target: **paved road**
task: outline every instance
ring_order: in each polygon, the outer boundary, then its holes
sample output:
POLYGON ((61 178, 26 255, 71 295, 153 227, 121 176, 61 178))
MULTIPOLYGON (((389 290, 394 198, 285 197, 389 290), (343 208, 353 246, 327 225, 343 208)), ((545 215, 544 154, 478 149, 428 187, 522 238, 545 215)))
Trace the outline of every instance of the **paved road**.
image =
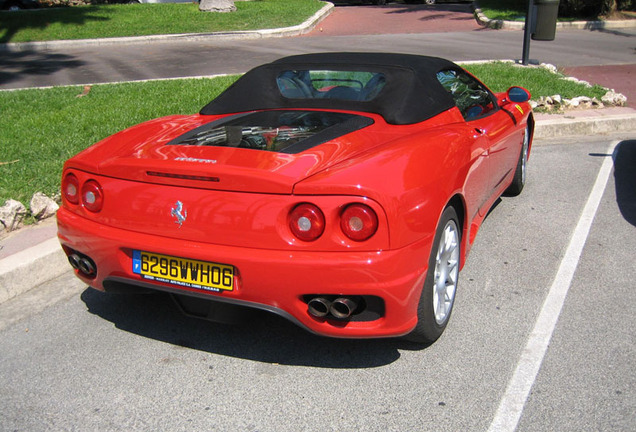
MULTIPOLYGON (((302 37, 243 41, 193 41, 105 46, 80 46, 61 49, 38 51, 29 50, 3 53, 0 57, 0 88, 10 88, 106 82, 194 76, 228 73, 241 73, 255 66, 287 55, 310 52, 347 50, 400 52, 433 55, 460 61, 491 59, 520 59, 522 52, 523 33, 519 31, 480 30, 464 32, 396 34, 353 36, 333 36, 323 35, 302 37)), ((581 30, 559 31, 554 42, 532 42, 530 58, 560 66, 633 65, 636 29, 609 32, 581 30)), ((617 90, 628 87, 629 83, 623 83, 617 90)))
POLYGON ((434 5, 412 5, 393 3, 383 6, 361 5, 353 3, 349 4, 337 4, 338 7, 311 32, 308 36, 331 36, 387 34, 426 33, 437 33, 481 30, 480 25, 475 20, 471 4, 463 3, 442 3, 434 5))
POLYGON ((86 288, 68 274, 0 306, 0 429, 38 431, 59 430, 142 431, 147 430, 294 431, 486 431, 493 421, 506 420, 516 406, 504 394, 521 359, 536 356, 537 347, 527 345, 545 299, 554 299, 554 281, 562 267, 575 269, 571 283, 557 284, 556 291, 569 290, 561 311, 557 300, 547 301, 555 309, 547 317, 560 316, 540 370, 521 379, 521 384, 534 384, 519 421, 518 432, 567 431, 629 431, 636 422, 636 274, 632 264, 636 241, 635 177, 636 143, 633 136, 607 137, 536 142, 529 166, 529 182, 521 197, 502 199, 485 221, 461 277, 456 309, 446 333, 435 345, 423 350, 395 340, 347 341, 314 337, 277 317, 260 313, 244 326, 229 327, 181 317, 166 296, 109 296, 86 288), (599 177, 608 181, 598 188, 600 204, 593 219, 580 217, 599 177), (581 253, 573 255, 568 246, 573 238, 586 241, 581 253), (592 222, 588 233, 575 229, 580 220, 592 222), (615 170, 607 177, 598 174, 606 163, 615 170), (612 162, 612 147, 620 143, 612 162))
POLYGON ((636 108, 636 63, 634 64, 621 64, 598 66, 573 66, 563 68, 564 74, 612 89, 615 89, 627 97, 627 107, 636 108))

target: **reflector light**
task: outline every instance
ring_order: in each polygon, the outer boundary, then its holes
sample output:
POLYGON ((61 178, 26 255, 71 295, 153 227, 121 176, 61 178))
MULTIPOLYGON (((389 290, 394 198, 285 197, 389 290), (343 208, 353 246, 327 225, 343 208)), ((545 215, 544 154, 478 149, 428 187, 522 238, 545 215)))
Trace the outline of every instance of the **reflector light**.
POLYGON ((306 241, 313 241, 319 238, 324 231, 325 225, 325 220, 322 211, 315 205, 307 203, 303 203, 295 207, 291 212, 289 222, 290 229, 295 236, 301 240, 306 241))
POLYGON ((350 239, 358 242, 367 240, 374 235, 378 227, 378 219, 376 213, 367 205, 355 203, 346 207, 341 216, 341 220, 340 224, 343 232, 350 239))
POLYGON ((82 203, 86 209, 92 212, 98 212, 102 209, 103 203, 103 195, 101 186, 95 180, 90 180, 85 182, 81 190, 82 199, 82 203))
POLYGON ((67 174, 64 178, 62 185, 62 191, 63 195, 68 202, 72 204, 79 204, 79 181, 75 175, 71 174, 67 174))
POLYGON ((298 220, 298 227, 301 231, 305 232, 309 231, 312 227, 312 225, 311 220, 307 217, 302 216, 298 220))

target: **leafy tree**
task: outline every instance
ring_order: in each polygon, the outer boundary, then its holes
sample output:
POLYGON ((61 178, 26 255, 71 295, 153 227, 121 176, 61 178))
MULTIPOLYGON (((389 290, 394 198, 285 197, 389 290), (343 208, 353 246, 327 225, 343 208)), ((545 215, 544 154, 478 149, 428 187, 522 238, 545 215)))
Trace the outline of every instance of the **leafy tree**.
POLYGON ((561 0, 560 5, 560 16, 576 17, 580 17, 584 18, 589 17, 606 16, 614 14, 619 11, 626 10, 636 10, 636 0, 561 0))

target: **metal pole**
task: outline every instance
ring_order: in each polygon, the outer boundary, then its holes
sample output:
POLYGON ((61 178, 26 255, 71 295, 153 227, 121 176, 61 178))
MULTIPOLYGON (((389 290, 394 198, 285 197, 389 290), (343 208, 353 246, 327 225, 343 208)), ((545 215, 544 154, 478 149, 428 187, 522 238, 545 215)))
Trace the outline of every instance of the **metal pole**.
POLYGON ((534 7, 534 0, 528 0, 528 6, 525 24, 524 39, 523 44, 522 65, 527 66, 529 62, 529 56, 531 35, 533 23, 534 7))

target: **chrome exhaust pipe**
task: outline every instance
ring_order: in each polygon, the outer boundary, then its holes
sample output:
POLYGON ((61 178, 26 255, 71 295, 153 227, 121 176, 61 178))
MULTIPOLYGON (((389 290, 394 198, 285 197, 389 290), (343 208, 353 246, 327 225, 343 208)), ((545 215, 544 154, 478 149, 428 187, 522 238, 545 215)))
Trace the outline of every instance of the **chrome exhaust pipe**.
POLYGON ((91 260, 87 258, 81 258, 79 261, 79 270, 86 276, 91 277, 95 276, 96 272, 96 270, 95 266, 91 260))
POLYGON ((76 254, 72 254, 68 256, 68 260, 70 264, 74 269, 79 270, 80 266, 80 262, 81 258, 76 254))
POLYGON ((312 316, 320 318, 325 317, 329 312, 331 307, 331 303, 328 299, 321 297, 313 297, 308 303, 308 311, 312 316))
POLYGON ((335 318, 340 319, 344 319, 348 318, 353 314, 356 309, 358 305, 357 301, 351 298, 347 297, 338 298, 331 303, 330 312, 335 318))

